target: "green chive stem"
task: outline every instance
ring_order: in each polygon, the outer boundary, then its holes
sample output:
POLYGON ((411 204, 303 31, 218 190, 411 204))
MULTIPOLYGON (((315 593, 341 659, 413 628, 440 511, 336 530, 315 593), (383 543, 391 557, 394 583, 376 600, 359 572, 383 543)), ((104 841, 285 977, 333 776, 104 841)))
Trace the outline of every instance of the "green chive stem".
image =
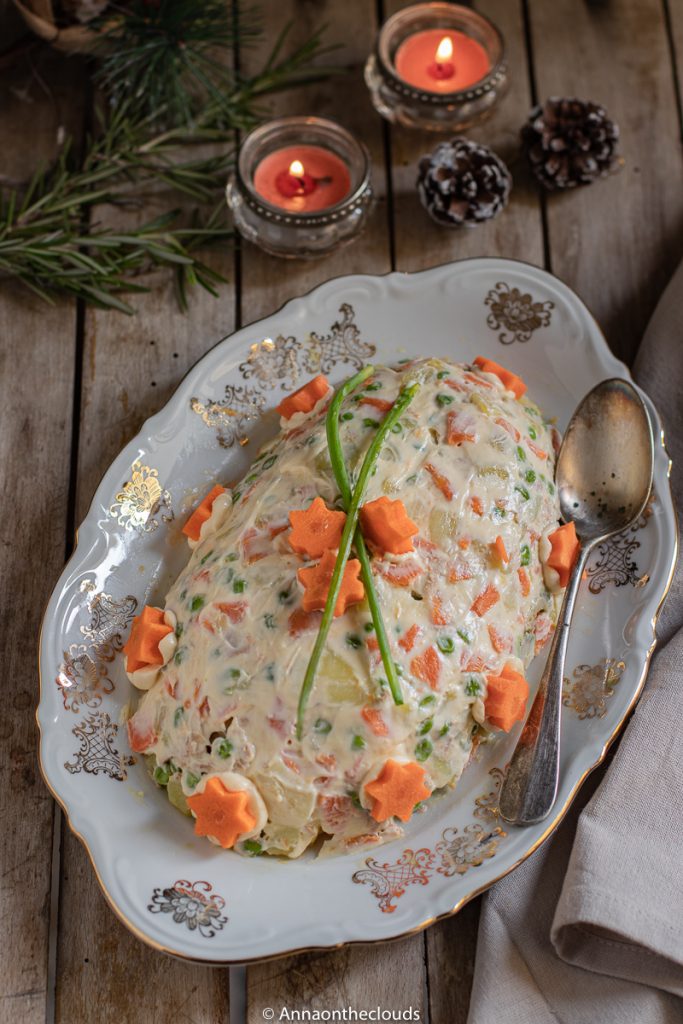
MULTIPOLYGON (((354 544, 361 567, 361 576, 365 587, 367 599, 389 688, 396 705, 401 705, 403 700, 399 678, 393 658, 377 595, 368 553, 360 527, 357 525, 354 536, 354 544)), ((369 375, 366 368, 343 384, 335 396, 328 411, 326 426, 328 446, 332 468, 341 493, 344 509, 348 511, 352 498, 351 486, 343 455, 339 431, 339 413, 344 400, 351 391, 369 375)))
POLYGON ((401 391, 394 405, 380 425, 365 456, 347 513, 347 517, 339 546, 337 557, 331 578, 326 602, 317 637, 305 674, 299 698, 297 713, 297 738, 302 739, 305 712, 309 696, 313 686, 317 669, 332 621, 343 578, 344 570, 350 551, 358 519, 359 512, 370 477, 386 434, 411 402, 419 388, 419 384, 415 383, 401 391))

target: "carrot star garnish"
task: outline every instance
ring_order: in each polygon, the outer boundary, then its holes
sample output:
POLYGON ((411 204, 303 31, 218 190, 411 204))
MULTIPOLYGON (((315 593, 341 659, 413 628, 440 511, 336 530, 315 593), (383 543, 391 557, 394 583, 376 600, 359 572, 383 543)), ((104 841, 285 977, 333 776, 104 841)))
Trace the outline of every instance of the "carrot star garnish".
POLYGON ((172 627, 166 624, 163 610, 152 606, 145 606, 140 615, 134 618, 129 638, 122 650, 126 656, 126 671, 132 673, 141 668, 153 665, 163 665, 164 659, 159 649, 159 643, 167 635, 173 632, 172 627))
POLYGON ((289 519, 292 528, 288 540, 294 552, 314 558, 320 558, 325 551, 338 548, 346 519, 346 512, 328 509, 321 497, 316 497, 309 509, 289 512, 289 519))
POLYGON ((486 676, 487 686, 487 693, 485 701, 485 709, 486 717, 492 726, 508 732, 516 722, 523 720, 529 693, 528 683, 523 675, 516 671, 513 664, 507 663, 499 675, 491 674, 486 676))
POLYGON ((484 357, 479 356, 474 359, 474 364, 484 372, 497 376, 501 381, 505 388, 513 392, 518 400, 522 397, 527 389, 525 384, 520 377, 491 360, 484 357))
POLYGON ((306 384, 288 396, 277 406, 277 410, 284 419, 289 419, 297 412, 309 413, 321 399, 327 394, 331 386, 324 375, 318 375, 306 384))
MULTIPOLYGON (((336 555, 328 549, 323 555, 320 562, 313 566, 304 568, 298 570, 298 577, 305 590, 302 601, 302 607, 305 612, 324 610, 331 580, 336 561, 336 555)), ((360 562, 355 559, 349 559, 345 565, 341 587, 334 611, 334 618, 344 614, 348 606, 362 600, 365 594, 363 585, 359 578, 360 562)))
POLYGON ((226 849, 232 847, 241 835, 250 831, 254 828, 257 819, 249 809, 249 794, 243 790, 228 790, 219 778, 214 777, 207 780, 204 791, 186 798, 195 819, 195 834, 216 839, 221 846, 226 849))
POLYGON ((364 787, 367 795, 374 801, 369 814, 379 823, 395 816, 405 823, 409 820, 416 804, 430 796, 430 791, 424 782, 426 770, 415 762, 404 763, 388 759, 378 776, 364 787))
POLYGON ((225 493, 226 489, 220 485, 216 485, 205 497, 188 519, 182 529, 182 533, 193 541, 198 541, 200 537, 201 529, 204 523, 210 518, 215 500, 221 494, 225 493))
POLYGON ((402 500, 391 500, 383 496, 362 506, 360 513, 361 526, 365 538, 382 551, 397 554, 402 554, 415 550, 411 537, 419 532, 419 528, 408 516, 402 500))

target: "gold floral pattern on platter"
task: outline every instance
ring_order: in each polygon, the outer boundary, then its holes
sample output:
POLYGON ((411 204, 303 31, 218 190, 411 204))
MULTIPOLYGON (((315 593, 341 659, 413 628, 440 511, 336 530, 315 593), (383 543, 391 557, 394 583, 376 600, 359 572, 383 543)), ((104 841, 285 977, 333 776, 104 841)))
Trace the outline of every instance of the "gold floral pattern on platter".
POLYGON ((60 689, 65 710, 77 713, 84 707, 94 710, 101 705, 103 696, 114 691, 114 684, 109 675, 109 665, 123 646, 123 637, 137 608, 137 599, 131 595, 118 600, 104 592, 96 592, 95 585, 91 580, 83 580, 80 591, 88 595, 89 625, 79 627, 85 643, 73 643, 63 653, 63 660, 59 667, 55 682, 60 689))
POLYGON ((150 913, 171 915, 171 919, 175 924, 184 925, 189 931, 197 931, 203 938, 213 938, 217 932, 222 930, 229 918, 222 913, 225 906, 225 900, 212 890, 212 885, 205 881, 191 882, 181 878, 166 888, 155 888, 147 909, 150 913))
POLYGON ((191 398, 190 405, 193 412, 199 416, 207 426, 217 431, 219 445, 224 448, 229 448, 246 437, 248 425, 262 414, 265 398, 257 388, 230 384, 225 387, 223 400, 209 400, 203 401, 196 397, 191 398))
POLYGON ((72 731, 79 741, 80 747, 74 756, 74 760, 65 762, 65 769, 72 774, 83 772, 95 775, 104 774, 118 781, 124 781, 127 776, 127 768, 135 763, 134 757, 120 753, 115 745, 118 727, 105 711, 96 711, 90 714, 75 726, 72 731))
POLYGON ((441 862, 436 869, 438 873, 448 877, 465 874, 470 868, 480 866, 485 859, 489 859, 495 855, 500 839, 508 834, 498 826, 489 831, 485 829, 478 823, 473 823, 466 826, 459 835, 458 827, 446 828, 442 834, 442 839, 435 845, 435 853, 441 858, 441 862))
POLYGON ((596 560, 586 568, 590 593, 599 594, 610 584, 616 587, 630 585, 641 588, 649 581, 649 574, 642 574, 636 561, 633 556, 640 546, 640 541, 635 539, 634 535, 645 528, 653 513, 654 493, 650 498, 642 514, 629 529, 618 534, 598 546, 596 560))
POLYGON ((246 444, 248 425, 262 414, 266 401, 266 392, 276 389, 289 392, 299 385, 302 377, 331 371, 337 363, 347 363, 359 369, 376 351, 376 346, 363 340, 356 324, 353 308, 346 302, 340 306, 340 317, 331 327, 327 334, 310 333, 303 342, 292 335, 263 339, 251 345, 247 357, 239 366, 243 380, 251 382, 243 385, 226 385, 223 399, 191 397, 190 409, 200 417, 207 426, 217 431, 218 443, 226 449, 237 443, 246 444))
POLYGON ((378 901, 379 911, 392 914, 396 909, 396 901, 403 896, 407 888, 413 885, 428 885, 435 872, 446 877, 465 874, 470 868, 478 866, 496 854, 500 841, 508 835, 498 824, 498 795, 508 767, 504 768, 496 767, 488 772, 494 782, 490 790, 475 799, 474 816, 491 823, 493 827, 486 828, 478 822, 473 822, 460 829, 454 826, 445 828, 433 851, 426 847, 418 850, 406 849, 396 861, 382 863, 371 857, 366 858, 365 867, 352 874, 352 882, 368 885, 372 894, 378 901))
POLYGON ((504 345, 528 341, 536 330, 549 326, 554 303, 549 300, 543 302, 535 301, 530 293, 523 293, 516 287, 511 287, 503 282, 499 282, 487 294, 484 303, 490 310, 486 320, 488 327, 494 331, 500 331, 499 340, 504 345))
POLYGON ((612 695, 625 670, 625 661, 611 658, 606 658, 592 666, 582 664, 574 669, 571 680, 566 676, 564 680, 562 704, 576 712, 580 719, 603 718, 607 712, 607 701, 612 695))
POLYGON ((373 896, 377 898, 380 910, 384 913, 393 913, 396 909, 395 901, 403 895, 407 887, 416 884, 425 886, 429 883, 434 856, 433 852, 427 847, 416 851, 407 848, 395 863, 381 863, 369 856, 365 862, 367 867, 353 873, 352 880, 357 883, 369 885, 373 896))
POLYGON ((160 520, 165 523, 171 522, 174 517, 170 492, 163 488, 158 478, 158 470, 142 464, 138 458, 133 463, 131 469, 131 478, 124 483, 122 490, 117 493, 113 502, 108 511, 110 517, 116 519, 121 527, 141 533, 150 533, 158 528, 160 520))

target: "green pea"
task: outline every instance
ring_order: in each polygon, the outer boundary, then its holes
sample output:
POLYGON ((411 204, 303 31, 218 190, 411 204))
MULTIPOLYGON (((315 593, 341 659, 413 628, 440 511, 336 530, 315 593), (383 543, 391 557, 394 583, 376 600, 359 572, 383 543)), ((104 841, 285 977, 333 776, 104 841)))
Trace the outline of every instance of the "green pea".
POLYGON ((364 427, 377 429, 380 425, 378 421, 368 417, 365 417, 362 422, 364 427))
POLYGON ((480 692, 481 688, 480 682, 473 678, 470 678, 465 687, 465 692, 470 696, 476 696, 480 692))
POLYGON ((454 400, 452 396, 447 395, 443 394, 436 394, 436 401, 439 406, 444 406, 452 404, 453 400, 454 400))
POLYGON ((471 636, 465 629, 459 628, 455 630, 457 634, 463 641, 463 642, 468 644, 471 643, 471 636))
POLYGON ((521 548, 521 553, 520 562, 521 566, 528 566, 531 561, 531 553, 529 545, 524 544, 521 548))
POLYGON ((197 595, 191 600, 190 608, 192 612, 197 612, 204 606, 205 602, 205 598, 201 595, 197 595))
POLYGON ((521 462, 526 460, 526 454, 524 450, 521 446, 517 446, 516 450, 517 456, 521 462))
POLYGON ((420 709, 426 707, 433 705, 436 701, 436 697, 432 694, 426 696, 420 700, 419 705, 420 709))
POLYGON ((262 470, 266 470, 272 467, 277 460, 277 455, 273 455, 266 459, 263 463, 262 470))
POLYGON ((517 485, 514 489, 521 495, 524 500, 529 500, 530 496, 529 492, 524 486, 517 485))
POLYGON ((262 845, 257 840, 251 839, 246 839, 242 845, 244 850, 252 856, 256 856, 262 853, 262 845))
POLYGON ((236 578, 233 582, 232 588, 234 593, 243 593, 246 587, 246 581, 240 578, 236 578))
POLYGON ((342 413, 340 417, 340 420, 345 421, 349 421, 354 419, 354 415, 352 412, 348 411, 343 413, 342 413))
POLYGON ((437 380, 441 380, 448 377, 449 375, 449 371, 440 371, 437 375, 437 380))
POLYGON ((319 733, 324 735, 329 733, 332 729, 332 725, 329 721, 322 718, 318 718, 314 724, 314 728, 315 732, 319 733))
POLYGON ((533 440, 537 440, 537 433, 535 429, 532 425, 528 425, 528 433, 529 437, 533 440))
POLYGON ((178 727, 184 716, 184 707, 178 707, 174 714, 174 727, 178 727))
POLYGON ((195 773, 188 771, 185 777, 185 781, 187 788, 192 789, 196 788, 201 779, 201 776, 195 774, 195 773))
POLYGON ((528 469, 524 476, 525 480, 529 483, 534 483, 536 479, 536 472, 532 469, 528 469))
POLYGON ((432 730, 433 726, 433 720, 430 718, 423 722, 418 731, 418 735, 426 735, 432 730))
POLYGON ((369 621, 371 622, 366 622, 364 625, 364 630, 369 633, 373 632, 375 629, 373 622, 369 621))
POLYGON ((153 778, 156 783, 161 786, 167 786, 170 776, 169 768, 165 766, 159 766, 154 769, 153 778))
POLYGON ((233 750, 233 746, 232 742, 226 739, 222 739, 219 744, 217 749, 217 753, 219 757, 223 759, 227 759, 231 754, 233 750))
POLYGON ((437 637, 437 646, 443 652, 441 653, 449 654, 453 652, 455 648, 455 643, 452 637, 446 636, 437 637))
POLYGON ((346 634, 345 641, 347 645, 355 649, 357 649, 363 646, 363 642, 361 638, 355 634, 346 634))
POLYGON ((424 738, 418 742, 415 748, 415 756, 418 761, 423 762, 433 753, 433 745, 428 739, 424 738))
POLYGON ((364 749, 366 745, 365 739, 359 735, 355 735, 351 743, 352 749, 358 749, 356 750, 364 749))

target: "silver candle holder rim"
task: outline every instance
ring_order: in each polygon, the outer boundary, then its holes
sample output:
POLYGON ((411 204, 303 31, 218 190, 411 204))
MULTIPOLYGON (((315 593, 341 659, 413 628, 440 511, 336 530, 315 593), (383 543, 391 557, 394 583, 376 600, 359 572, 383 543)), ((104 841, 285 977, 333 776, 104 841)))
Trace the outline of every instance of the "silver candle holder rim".
POLYGON ((248 207, 271 222, 291 226, 315 226, 332 224, 367 204, 371 198, 371 158, 366 146, 342 125, 332 119, 299 115, 276 118, 252 130, 242 143, 235 168, 235 181, 248 207), (346 196, 333 205, 321 211, 291 213, 269 202, 258 194, 244 172, 243 161, 247 142, 261 134, 265 135, 274 124, 286 128, 300 126, 330 128, 344 136, 351 147, 356 147, 362 157, 363 165, 359 183, 346 196))
MULTIPOLYGON (((499 55, 486 75, 477 82, 465 89, 437 93, 417 88, 398 76, 392 63, 382 55, 380 43, 385 30, 394 20, 403 16, 413 8, 400 9, 384 22, 380 29, 375 48, 375 57, 382 74, 386 79, 390 80, 393 91, 411 100, 441 106, 469 102, 497 88, 507 76, 507 63, 504 37, 497 25, 484 15, 471 8, 466 8, 469 17, 482 23, 495 34, 499 49, 499 55)), ((445 14, 453 15, 455 5, 448 3, 430 3, 423 5, 434 8, 441 8, 445 14)), ((444 24, 444 29, 451 27, 444 24)), ((418 4, 414 7, 424 6, 418 4)))

